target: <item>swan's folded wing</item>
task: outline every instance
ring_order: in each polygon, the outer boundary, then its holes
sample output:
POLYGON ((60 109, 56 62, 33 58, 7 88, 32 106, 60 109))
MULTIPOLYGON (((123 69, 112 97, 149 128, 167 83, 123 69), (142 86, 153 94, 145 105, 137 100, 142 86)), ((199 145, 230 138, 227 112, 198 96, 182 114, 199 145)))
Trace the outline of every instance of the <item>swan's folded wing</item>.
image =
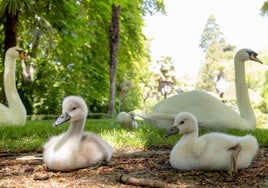
POLYGON ((159 128, 164 129, 169 129, 173 126, 175 117, 176 117, 176 114, 170 114, 161 113, 157 114, 152 114, 144 115, 136 114, 136 115, 144 120, 150 124, 151 124, 159 128))
POLYGON ((8 107, 2 104, 0 104, 0 112, 4 111, 8 111, 8 107))

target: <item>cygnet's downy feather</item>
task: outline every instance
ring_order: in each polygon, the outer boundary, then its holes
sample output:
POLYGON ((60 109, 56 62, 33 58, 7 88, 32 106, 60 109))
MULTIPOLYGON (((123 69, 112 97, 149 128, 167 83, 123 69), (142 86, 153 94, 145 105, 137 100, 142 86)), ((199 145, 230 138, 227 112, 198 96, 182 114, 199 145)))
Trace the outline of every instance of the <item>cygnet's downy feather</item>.
POLYGON ((113 151, 111 146, 99 136, 91 132, 84 132, 84 127, 86 119, 88 112, 87 106, 83 98, 76 96, 69 96, 64 99, 62 106, 62 113, 59 117, 53 124, 53 126, 57 126, 67 121, 71 122, 69 127, 67 131, 57 136, 52 137, 48 142, 44 144, 43 158, 45 163, 49 169, 53 170, 62 171, 68 171, 82 168, 91 167, 96 167, 103 162, 107 162, 111 159, 113 151))
POLYGON ((173 127, 169 130, 166 136, 170 136, 179 132, 183 135, 173 148, 170 155, 170 160, 171 166, 177 169, 184 170, 216 170, 229 171, 231 174, 237 170, 249 167, 258 150, 258 143, 255 137, 250 135, 240 136, 236 136, 215 132, 206 134, 198 137, 198 127, 196 118, 190 113, 186 112, 181 112, 176 116, 173 127))

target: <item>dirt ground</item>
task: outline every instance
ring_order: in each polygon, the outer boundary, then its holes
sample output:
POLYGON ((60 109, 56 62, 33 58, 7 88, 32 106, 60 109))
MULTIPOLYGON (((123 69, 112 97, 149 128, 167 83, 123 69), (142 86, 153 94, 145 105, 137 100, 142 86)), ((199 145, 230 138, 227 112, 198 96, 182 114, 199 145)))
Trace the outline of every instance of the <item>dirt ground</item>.
POLYGON ((152 150, 142 151, 138 151, 132 148, 129 148, 124 151, 116 151, 109 165, 100 167, 95 169, 82 169, 66 173, 49 171, 43 163, 41 152, 33 153, 16 153, 0 152, 0 187, 36 187, 40 188, 57 187, 121 187, 129 188, 136 187, 143 187, 138 185, 120 183, 115 177, 117 176, 126 175, 134 177, 139 184, 141 178, 148 179, 152 182, 161 181, 161 183, 166 183, 165 186, 176 187, 242 187, 268 187, 268 148, 261 148, 251 166, 247 169, 239 170, 237 174, 231 177, 227 172, 215 172, 193 171, 183 172, 172 168, 168 161, 170 149, 166 148, 160 148, 152 150))

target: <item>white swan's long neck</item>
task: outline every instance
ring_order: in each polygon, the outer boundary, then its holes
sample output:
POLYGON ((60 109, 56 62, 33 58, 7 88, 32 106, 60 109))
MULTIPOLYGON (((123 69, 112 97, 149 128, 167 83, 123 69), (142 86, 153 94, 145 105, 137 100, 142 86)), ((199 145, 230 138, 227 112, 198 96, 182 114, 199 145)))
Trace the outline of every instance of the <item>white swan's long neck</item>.
POLYGON ((235 64, 235 78, 236 94, 237 104, 239 109, 240 115, 243 119, 244 119, 250 124, 255 126, 256 124, 256 120, 254 112, 251 106, 248 91, 248 89, 245 76, 245 67, 244 63, 246 62, 243 62, 236 57, 235 58, 234 60, 235 64))
POLYGON ((6 55, 5 60, 4 80, 5 93, 8 103, 9 109, 14 112, 15 115, 16 113, 16 116, 26 116, 26 110, 20 98, 17 90, 15 81, 16 69, 16 59, 8 56, 7 57, 6 55))

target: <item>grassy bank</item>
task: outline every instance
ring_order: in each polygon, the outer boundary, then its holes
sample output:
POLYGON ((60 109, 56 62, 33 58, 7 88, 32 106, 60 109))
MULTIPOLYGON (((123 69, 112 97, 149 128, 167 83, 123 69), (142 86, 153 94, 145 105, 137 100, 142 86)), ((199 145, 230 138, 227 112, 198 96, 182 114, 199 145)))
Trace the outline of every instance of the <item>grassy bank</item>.
MULTIPOLYGON (((133 147, 141 149, 151 148, 166 147, 172 147, 180 137, 180 135, 173 136, 166 138, 164 137, 165 131, 157 128, 153 126, 142 121, 138 121, 139 128, 135 130, 130 130, 122 129, 119 125, 115 119, 88 119, 86 125, 85 130, 94 132, 100 135, 107 141, 116 149, 123 149, 129 147, 133 147)), ((13 152, 18 151, 23 152, 42 151, 42 145, 48 140, 50 136, 59 134, 67 130, 69 123, 66 123, 62 125, 57 127, 53 127, 52 124, 53 120, 29 120, 24 127, 0 127, 0 151, 4 151, 13 152)), ((268 146, 268 129, 257 128, 253 131, 227 130, 222 132, 235 135, 240 135, 251 134, 257 137, 258 141, 261 146, 268 146)), ((209 132, 209 130, 203 130, 199 133, 202 134, 209 132)))

